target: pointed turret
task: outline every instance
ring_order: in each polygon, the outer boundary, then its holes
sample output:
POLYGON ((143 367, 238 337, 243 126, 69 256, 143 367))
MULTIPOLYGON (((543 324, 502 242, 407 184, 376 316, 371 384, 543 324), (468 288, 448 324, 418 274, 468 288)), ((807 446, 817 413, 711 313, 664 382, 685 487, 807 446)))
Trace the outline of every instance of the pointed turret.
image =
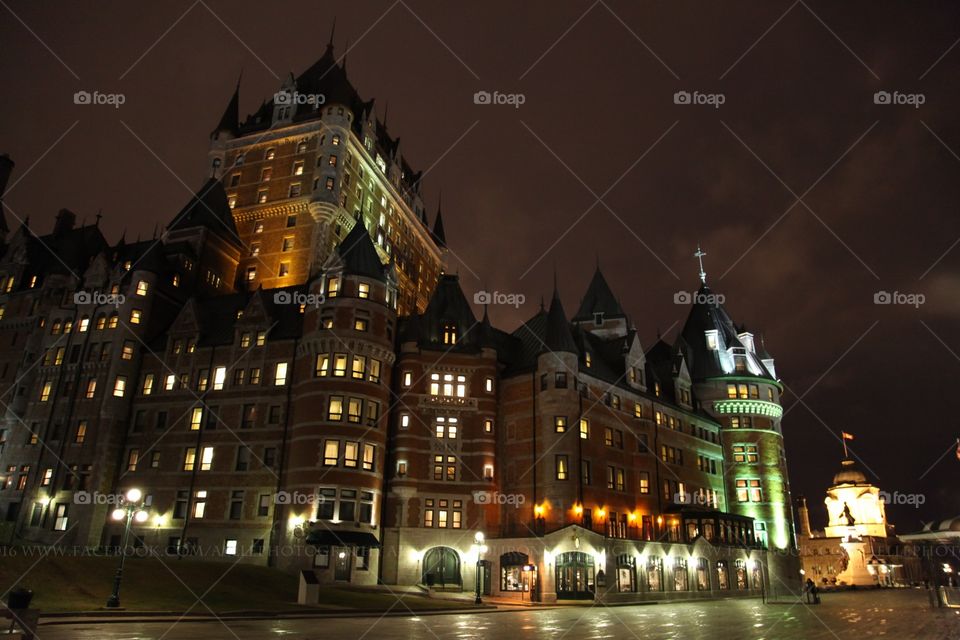
POLYGON ((625 319, 626 315, 616 297, 609 286, 598 265, 588 288, 582 299, 579 309, 573 318, 573 322, 592 321, 597 320, 597 314, 600 314, 600 320, 625 319))
POLYGON ((239 77, 234 92, 217 126, 210 134, 211 139, 216 140, 222 137, 234 137, 237 133, 240 124, 239 111, 239 96, 240 80, 239 77))
MULTIPOLYGON (((15 164, 6 153, 0 156, 0 202, 2 202, 5 194, 7 185, 15 164)), ((6 219, 5 213, 0 205, 0 235, 4 235, 9 232, 9 228, 6 219)))
POLYGON ((547 318, 545 345, 551 352, 560 352, 577 353, 578 349, 574 340, 556 287, 555 286, 547 318))
POLYGON ((433 228, 431 234, 435 243, 439 246, 437 247, 446 248, 446 243, 442 215, 442 195, 438 205, 438 207, 433 228))
POLYGON ((385 282, 384 266, 379 257, 368 232, 362 218, 356 222, 351 230, 338 247, 338 253, 343 263, 343 274, 348 275, 353 275, 372 278, 385 282))

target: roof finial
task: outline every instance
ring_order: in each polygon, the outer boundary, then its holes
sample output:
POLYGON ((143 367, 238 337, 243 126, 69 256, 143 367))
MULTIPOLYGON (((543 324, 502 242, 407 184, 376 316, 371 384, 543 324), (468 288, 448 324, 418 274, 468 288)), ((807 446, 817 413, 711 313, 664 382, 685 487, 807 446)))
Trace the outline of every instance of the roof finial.
POLYGON ((701 283, 705 285, 706 281, 706 273, 704 269, 703 261, 703 257, 707 255, 701 248, 698 242, 696 254, 695 252, 694 256, 698 258, 699 264, 699 275, 701 283))
POLYGON ((99 224, 102 217, 102 209, 100 209, 96 215, 96 219, 95 226, 99 227, 99 224))
POLYGON ((329 39, 328 43, 328 47, 332 49, 334 45, 334 37, 336 25, 336 16, 334 16, 333 20, 329 39))

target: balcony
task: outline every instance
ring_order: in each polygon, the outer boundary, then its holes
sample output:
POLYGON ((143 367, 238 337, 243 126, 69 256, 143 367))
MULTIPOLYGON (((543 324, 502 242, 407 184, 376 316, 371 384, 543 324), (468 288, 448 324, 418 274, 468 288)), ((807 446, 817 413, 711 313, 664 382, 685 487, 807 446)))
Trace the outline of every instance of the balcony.
POLYGON ((714 409, 718 414, 727 415, 731 414, 738 415, 756 415, 768 417, 776 419, 781 417, 783 413, 782 405, 772 402, 754 399, 724 399, 714 401, 714 409))
POLYGON ((421 409, 452 409, 470 411, 478 411, 478 400, 475 398, 468 398, 452 396, 440 396, 424 395, 419 398, 417 407, 421 409))

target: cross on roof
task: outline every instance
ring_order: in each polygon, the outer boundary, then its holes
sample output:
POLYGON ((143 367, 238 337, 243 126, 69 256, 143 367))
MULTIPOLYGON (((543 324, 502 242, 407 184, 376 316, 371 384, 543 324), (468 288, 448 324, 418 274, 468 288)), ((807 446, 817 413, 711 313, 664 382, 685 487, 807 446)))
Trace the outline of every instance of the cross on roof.
POLYGON ((707 255, 705 252, 703 252, 699 244, 698 244, 696 253, 693 255, 698 258, 699 264, 699 275, 701 283, 705 284, 706 280, 706 274, 704 270, 703 257, 707 255))

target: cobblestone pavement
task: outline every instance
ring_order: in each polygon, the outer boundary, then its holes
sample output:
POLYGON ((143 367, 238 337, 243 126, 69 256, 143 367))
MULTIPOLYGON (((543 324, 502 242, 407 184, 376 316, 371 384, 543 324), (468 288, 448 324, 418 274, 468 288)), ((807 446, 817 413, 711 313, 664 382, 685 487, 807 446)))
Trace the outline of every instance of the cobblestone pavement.
POLYGON ((960 638, 960 610, 931 610, 924 590, 894 590, 824 594, 823 604, 811 607, 801 603, 764 605, 755 599, 612 607, 568 607, 545 610, 530 609, 482 613, 386 617, 207 622, 161 622, 60 625, 41 625, 39 640, 144 640, 151 639, 190 640, 241 640, 271 638, 305 640, 350 639, 393 640, 550 639, 555 640, 608 639, 665 640, 669 639, 834 640, 873 638, 943 640, 960 638))

